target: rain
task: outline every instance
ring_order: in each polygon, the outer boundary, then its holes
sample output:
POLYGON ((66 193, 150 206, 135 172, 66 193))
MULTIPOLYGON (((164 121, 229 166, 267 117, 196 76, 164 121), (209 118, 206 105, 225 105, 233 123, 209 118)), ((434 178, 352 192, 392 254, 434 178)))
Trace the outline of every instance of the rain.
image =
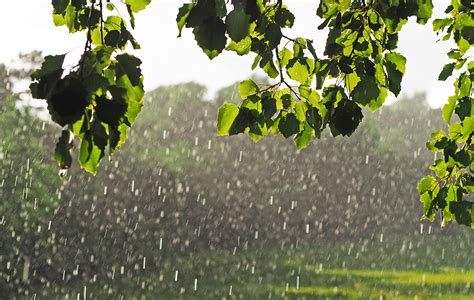
POLYGON ((102 160, 97 176, 92 176, 81 170, 77 162, 60 178, 54 159, 54 144, 61 131, 44 117, 44 108, 35 108, 25 102, 26 96, 12 87, 27 76, 29 71, 19 72, 2 65, 0 73, 0 299, 439 299, 469 299, 474 295, 473 246, 472 229, 452 223, 442 229, 440 222, 420 221, 423 210, 416 188, 418 181, 429 169, 434 157, 424 146, 430 132, 443 127, 440 110, 429 108, 424 92, 403 96, 393 104, 373 113, 365 110, 363 123, 351 137, 332 137, 325 133, 306 149, 298 152, 291 139, 271 135, 255 144, 248 136, 216 137, 216 116, 219 105, 226 101, 238 103, 236 85, 229 86, 210 96, 205 86, 193 82, 159 87, 147 93, 144 108, 123 147, 108 159, 102 160))

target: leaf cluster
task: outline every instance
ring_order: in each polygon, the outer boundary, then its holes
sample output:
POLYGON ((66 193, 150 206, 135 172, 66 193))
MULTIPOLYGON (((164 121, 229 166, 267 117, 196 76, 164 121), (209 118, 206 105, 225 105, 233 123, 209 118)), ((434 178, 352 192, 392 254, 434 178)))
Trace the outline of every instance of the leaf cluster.
POLYGON ((474 145, 472 141, 474 134, 474 101, 473 97, 474 63, 471 56, 468 52, 474 41, 474 25, 473 4, 469 1, 452 1, 445 11, 447 17, 443 19, 437 19, 433 21, 433 29, 445 40, 452 38, 456 44, 456 48, 451 49, 448 53, 451 62, 445 65, 439 75, 439 80, 444 81, 457 73, 457 77, 454 81, 454 95, 450 96, 442 109, 442 116, 448 127, 447 131, 440 130, 431 134, 431 139, 427 144, 428 149, 433 152, 442 154, 442 158, 436 160, 430 168, 434 173, 435 177, 430 175, 420 181, 418 188, 424 208, 423 217, 433 221, 438 211, 444 225, 453 220, 474 228, 474 202, 470 201, 468 195, 474 192, 474 145))
MULTIPOLYGON (((127 129, 132 126, 143 104, 144 88, 139 59, 126 52, 127 44, 136 49, 140 48, 128 28, 126 21, 117 13, 118 9, 112 1, 105 3, 101 0, 54 0, 52 3, 54 8, 53 17, 56 26, 66 26, 71 33, 85 30, 87 37, 84 51, 77 65, 69 68, 64 67, 65 55, 47 56, 40 69, 32 74, 33 82, 30 87, 33 98, 46 99, 52 120, 64 128, 56 146, 55 157, 61 169, 66 171, 71 165, 74 138, 78 138, 80 142, 78 157, 81 167, 95 175, 100 161, 105 155, 107 148, 111 154, 125 141, 127 129)), ((132 28, 134 27, 134 14, 147 6, 151 0, 125 0, 124 5, 127 10, 132 28)))

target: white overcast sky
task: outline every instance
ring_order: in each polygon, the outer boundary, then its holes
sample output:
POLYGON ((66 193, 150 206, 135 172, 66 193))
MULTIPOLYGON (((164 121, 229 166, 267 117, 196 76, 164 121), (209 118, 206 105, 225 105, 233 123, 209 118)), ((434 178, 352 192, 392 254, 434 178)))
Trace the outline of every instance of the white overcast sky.
MULTIPOLYGON (((249 69, 253 60, 253 55, 240 57, 232 53, 225 53, 210 61, 197 46, 189 29, 185 30, 183 36, 178 39, 175 20, 178 9, 185 0, 154 0, 148 8, 137 15, 135 36, 143 48, 135 53, 142 59, 146 90, 152 90, 156 86, 191 81, 195 81, 206 85, 212 91, 248 77, 252 74, 249 69)), ((55 27, 52 22, 51 13, 52 9, 50 0, 23 0, 7 1, 3 0, 1 6, 3 13, 0 22, 3 43, 0 49, 0 62, 8 63, 17 56, 18 52, 26 52, 37 49, 42 50, 45 55, 69 52, 71 61, 81 53, 85 37, 83 33, 69 35, 65 27, 55 27)), ((425 26, 418 25, 412 20, 404 28, 400 36, 398 51, 405 55, 408 61, 406 75, 402 84, 403 91, 409 95, 418 91, 427 91, 429 104, 440 107, 452 92, 452 84, 445 82, 438 82, 437 77, 443 65, 447 62, 446 53, 450 46, 447 42, 437 42, 437 36, 431 31, 431 25, 425 26)), ((320 22, 316 17, 315 13, 318 1, 310 0, 286 0, 285 2, 296 17, 295 27, 288 34, 294 36, 299 36, 316 39, 316 46, 320 51, 324 46, 325 35, 316 29, 320 22)), ((434 0, 435 8, 435 15, 441 15, 449 0, 434 0)))

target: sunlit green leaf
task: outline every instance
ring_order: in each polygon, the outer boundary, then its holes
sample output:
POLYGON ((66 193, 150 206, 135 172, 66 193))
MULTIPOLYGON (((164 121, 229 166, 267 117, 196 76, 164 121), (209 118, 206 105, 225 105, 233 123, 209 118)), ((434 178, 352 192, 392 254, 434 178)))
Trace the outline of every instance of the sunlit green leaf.
POLYGON ((178 28, 179 34, 178 32, 178 37, 182 36, 181 35, 182 30, 186 22, 186 20, 190 13, 194 5, 191 3, 186 3, 179 9, 178 14, 176 20, 178 28))
POLYGON ((125 0, 125 3, 129 5, 131 8, 133 12, 138 12, 146 8, 151 2, 151 0, 125 0))
POLYGON ((242 99, 246 99, 249 96, 255 94, 259 91, 259 89, 255 82, 254 82, 251 80, 245 80, 239 83, 239 93, 242 99))
POLYGON ((239 112, 239 107, 234 104, 226 103, 220 107, 218 115, 218 119, 217 123, 218 133, 219 136, 229 135, 229 131, 233 123, 239 112))
POLYGON ((394 52, 385 55, 387 74, 388 72, 389 87, 390 91, 396 95, 396 96, 400 93, 401 89, 401 84, 403 76, 405 72, 406 58, 399 54, 394 52))

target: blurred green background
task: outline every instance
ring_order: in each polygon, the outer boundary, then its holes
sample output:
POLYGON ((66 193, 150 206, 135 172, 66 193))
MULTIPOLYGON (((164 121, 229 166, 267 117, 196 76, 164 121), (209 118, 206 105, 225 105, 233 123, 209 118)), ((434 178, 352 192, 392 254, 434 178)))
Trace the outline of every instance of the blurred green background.
POLYGON ((473 239, 471 230, 455 224, 441 230, 440 224, 420 221, 422 209, 416 189, 417 182, 427 171, 434 158, 424 147, 429 133, 443 125, 440 111, 428 107, 423 93, 405 97, 373 114, 366 111, 362 126, 349 138, 324 136, 300 153, 290 140, 272 136, 256 144, 245 136, 217 139, 215 126, 218 107, 224 101, 239 101, 236 86, 230 86, 209 97, 204 86, 192 83, 157 88, 147 94, 145 106, 122 149, 102 164, 96 178, 81 171, 77 163, 62 180, 53 159, 55 141, 61 129, 44 120, 45 110, 30 107, 26 93, 20 88, 32 69, 41 61, 41 54, 37 52, 20 56, 21 68, 0 67, 0 299, 290 299, 474 299, 473 239))

